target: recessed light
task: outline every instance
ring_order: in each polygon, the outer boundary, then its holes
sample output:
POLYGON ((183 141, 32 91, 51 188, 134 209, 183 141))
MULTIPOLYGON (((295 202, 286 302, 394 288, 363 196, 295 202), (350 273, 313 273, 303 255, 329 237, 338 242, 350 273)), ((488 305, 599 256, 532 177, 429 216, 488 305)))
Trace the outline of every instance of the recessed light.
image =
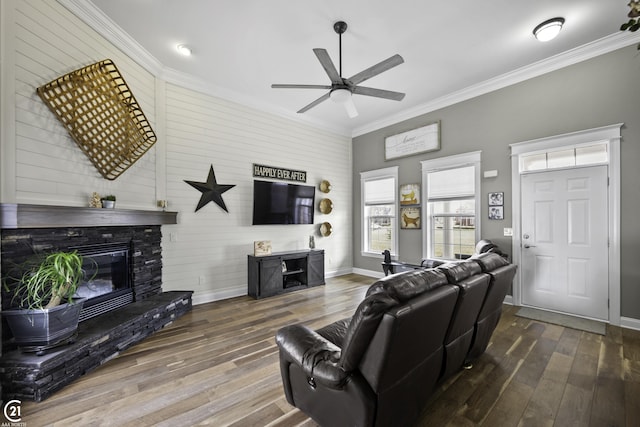
POLYGON ((180 44, 176 46, 177 51, 182 55, 185 56, 190 56, 192 53, 192 49, 188 46, 184 44, 180 44))
POLYGON ((564 18, 556 17, 543 22, 534 28, 533 32, 534 36, 540 41, 543 42, 549 41, 555 38, 559 33, 565 21, 564 18))

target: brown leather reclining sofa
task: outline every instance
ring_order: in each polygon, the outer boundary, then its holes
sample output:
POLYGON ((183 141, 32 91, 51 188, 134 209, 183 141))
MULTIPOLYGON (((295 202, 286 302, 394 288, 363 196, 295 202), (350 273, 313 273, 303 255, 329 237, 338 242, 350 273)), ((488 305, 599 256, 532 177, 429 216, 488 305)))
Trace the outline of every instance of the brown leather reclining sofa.
POLYGON ((511 286, 517 267, 493 251, 475 255, 468 260, 390 275, 372 284, 352 317, 334 323, 315 331, 301 324, 286 326, 277 332, 276 341, 280 351, 280 365, 285 394, 288 401, 323 426, 410 426, 418 419, 430 395, 441 382, 471 362, 485 351, 500 317, 503 300, 511 286))

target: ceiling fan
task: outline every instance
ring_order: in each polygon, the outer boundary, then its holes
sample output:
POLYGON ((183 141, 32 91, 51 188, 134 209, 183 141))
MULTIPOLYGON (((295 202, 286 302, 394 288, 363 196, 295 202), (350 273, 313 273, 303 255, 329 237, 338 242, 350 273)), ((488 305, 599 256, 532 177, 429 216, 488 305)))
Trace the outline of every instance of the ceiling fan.
POLYGON ((344 105, 348 115, 354 119, 358 114, 351 96, 355 94, 369 96, 399 101, 406 95, 403 93, 367 87, 358 86, 363 82, 404 62, 403 58, 397 54, 348 78, 342 78, 342 34, 347 30, 347 24, 341 20, 333 25, 334 30, 339 36, 339 72, 325 49, 317 48, 313 50, 331 81, 331 85, 280 84, 272 84, 271 88, 304 89, 324 89, 330 91, 319 98, 302 108, 296 113, 303 113, 328 99, 344 105))

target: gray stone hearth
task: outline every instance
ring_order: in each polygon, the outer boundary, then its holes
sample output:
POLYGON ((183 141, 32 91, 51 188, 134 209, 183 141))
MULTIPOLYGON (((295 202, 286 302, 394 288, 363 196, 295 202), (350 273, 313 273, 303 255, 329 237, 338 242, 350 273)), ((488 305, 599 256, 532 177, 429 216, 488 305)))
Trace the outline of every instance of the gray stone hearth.
MULTIPOLYGON (((11 333, 2 321, 2 358, 0 362, 2 398, 41 401, 57 390, 116 356, 125 349, 139 342, 154 332, 168 325, 191 309, 191 291, 162 292, 162 225, 177 224, 177 213, 169 212, 30 205, 0 204, 0 246, 2 253, 1 267, 3 276, 12 263, 19 263, 37 251, 63 250, 74 247, 108 243, 126 243, 130 249, 130 280, 133 293, 133 302, 125 306, 81 322, 75 342, 50 350, 40 356, 23 352, 13 344, 11 333)), ((11 298, 2 290, 2 309, 9 308, 11 298)))

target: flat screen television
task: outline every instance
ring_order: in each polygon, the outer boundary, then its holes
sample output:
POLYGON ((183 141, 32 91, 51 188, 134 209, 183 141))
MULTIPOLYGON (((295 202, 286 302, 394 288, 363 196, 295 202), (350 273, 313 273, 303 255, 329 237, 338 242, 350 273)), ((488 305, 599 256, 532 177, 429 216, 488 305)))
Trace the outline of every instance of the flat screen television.
POLYGON ((314 218, 315 187, 311 186, 280 182, 272 182, 268 181, 254 180, 253 225, 282 224, 313 224, 314 218))

